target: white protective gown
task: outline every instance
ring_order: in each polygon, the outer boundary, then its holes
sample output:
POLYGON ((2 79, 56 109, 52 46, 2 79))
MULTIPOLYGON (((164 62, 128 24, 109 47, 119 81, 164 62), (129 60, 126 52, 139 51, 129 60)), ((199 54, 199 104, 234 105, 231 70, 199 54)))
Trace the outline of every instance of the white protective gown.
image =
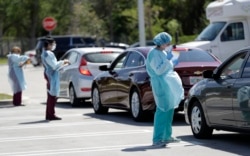
POLYGON ((9 71, 8 73, 9 81, 11 85, 12 91, 13 91, 15 95, 15 93, 20 92, 26 89, 27 87, 26 82, 24 76, 22 67, 20 67, 20 63, 26 62, 29 58, 28 56, 17 54, 11 54, 11 53, 7 55, 8 59, 9 71))
POLYGON ((47 77, 50 84, 50 89, 47 91, 53 96, 57 96, 59 95, 60 87, 59 72, 60 66, 61 68, 64 62, 65 61, 57 61, 57 60, 53 52, 49 50, 43 50, 43 51, 41 55, 42 61, 45 69, 45 73, 47 77))

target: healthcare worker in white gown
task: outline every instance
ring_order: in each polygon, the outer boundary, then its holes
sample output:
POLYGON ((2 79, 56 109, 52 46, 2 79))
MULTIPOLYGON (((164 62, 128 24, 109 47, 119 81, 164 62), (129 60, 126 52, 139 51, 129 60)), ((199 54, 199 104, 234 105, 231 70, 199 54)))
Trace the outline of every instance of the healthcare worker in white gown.
POLYGON ((153 93, 156 105, 156 111, 154 117, 153 146, 157 146, 164 147, 168 143, 176 142, 180 142, 180 139, 172 137, 172 124, 174 113, 175 108, 177 108, 179 104, 184 97, 184 91, 181 80, 178 74, 174 70, 174 66, 178 63, 177 59, 173 60, 173 56, 172 52, 171 43, 172 38, 169 34, 165 32, 161 32, 155 36, 153 40, 156 46, 149 52, 147 57, 146 64, 146 68, 149 75, 153 93))
POLYGON ((13 93, 13 105, 16 106, 24 106, 22 103, 22 91, 26 89, 27 87, 23 71, 23 66, 28 63, 28 62, 30 59, 29 57, 25 55, 21 55, 21 48, 16 46, 15 45, 12 49, 11 53, 10 53, 6 56, 8 57, 9 73, 8 71, 9 82, 10 82, 13 93))

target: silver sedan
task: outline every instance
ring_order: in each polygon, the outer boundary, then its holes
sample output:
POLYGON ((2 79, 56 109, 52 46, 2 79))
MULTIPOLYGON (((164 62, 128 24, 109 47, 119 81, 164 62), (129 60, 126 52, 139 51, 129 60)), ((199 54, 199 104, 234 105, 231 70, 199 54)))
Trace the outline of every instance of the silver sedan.
POLYGON ((90 47, 86 48, 75 48, 71 49, 64 54, 60 59, 68 59, 70 63, 68 66, 65 66, 60 69, 60 93, 59 98, 65 98, 69 99, 72 106, 78 105, 86 100, 91 98, 91 85, 94 78, 96 76, 100 73, 99 66, 102 65, 107 65, 111 63, 118 55, 124 51, 124 49, 117 48, 90 47))

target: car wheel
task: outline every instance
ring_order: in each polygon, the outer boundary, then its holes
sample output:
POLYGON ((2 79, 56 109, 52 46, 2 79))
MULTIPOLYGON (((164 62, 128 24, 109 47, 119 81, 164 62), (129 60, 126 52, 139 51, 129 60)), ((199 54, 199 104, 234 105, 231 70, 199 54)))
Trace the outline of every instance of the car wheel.
POLYGON ((92 101, 91 99, 93 107, 95 113, 98 114, 106 114, 108 111, 108 107, 103 107, 100 100, 99 91, 97 87, 94 87, 93 91, 92 92, 92 101))
POLYGON ((76 95, 73 85, 70 85, 69 92, 70 103, 72 107, 77 106, 81 105, 80 104, 80 99, 77 98, 76 95))
POLYGON ((141 121, 143 118, 143 113, 141 103, 140 97, 138 91, 135 89, 133 89, 131 93, 132 93, 130 99, 130 109, 132 116, 135 121, 141 121))
POLYGON ((210 138, 212 136, 213 128, 209 127, 206 122, 204 115, 204 113, 201 106, 199 102, 196 101, 192 107, 191 110, 190 116, 189 116, 191 124, 192 132, 194 136, 195 137, 199 139, 208 138, 210 138))

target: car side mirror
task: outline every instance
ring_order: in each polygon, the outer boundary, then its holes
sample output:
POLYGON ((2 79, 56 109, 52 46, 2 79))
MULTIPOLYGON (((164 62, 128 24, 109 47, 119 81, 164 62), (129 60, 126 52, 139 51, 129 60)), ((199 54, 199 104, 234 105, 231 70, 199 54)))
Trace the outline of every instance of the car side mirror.
POLYGON ((99 70, 104 71, 110 70, 109 69, 107 65, 101 65, 100 67, 99 65, 99 70))
POLYGON ((213 78, 213 71, 211 70, 207 70, 203 71, 203 78, 213 78))

